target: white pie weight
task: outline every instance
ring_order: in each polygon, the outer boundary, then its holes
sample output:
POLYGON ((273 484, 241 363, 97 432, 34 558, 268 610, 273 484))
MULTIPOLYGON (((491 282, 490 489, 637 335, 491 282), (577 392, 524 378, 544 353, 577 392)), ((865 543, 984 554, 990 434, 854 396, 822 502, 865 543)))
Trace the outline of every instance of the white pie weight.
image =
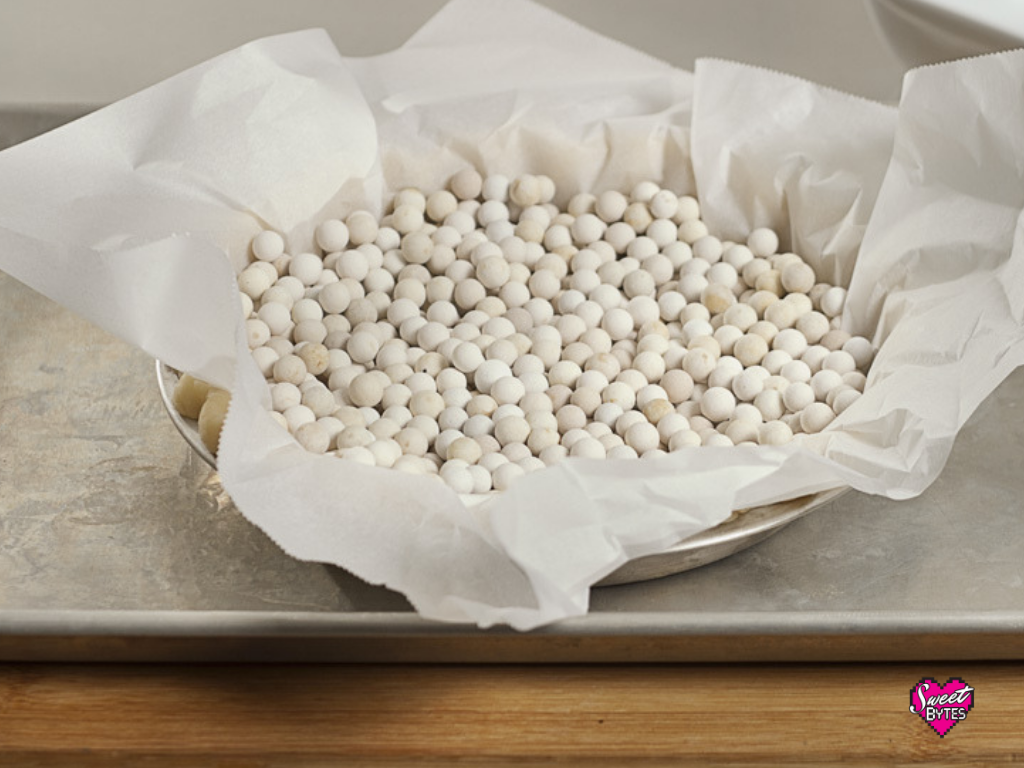
MULTIPOLYGON (((752 230, 744 244, 719 240, 701 222, 698 201, 645 180, 628 192, 578 193, 559 209, 553 180, 543 175, 487 176, 467 168, 452 177, 446 190, 402 189, 382 220, 363 210, 316 226, 316 252, 288 254, 282 236, 265 230, 251 242, 251 263, 237 276, 250 348, 270 387, 275 418, 309 451, 412 473, 434 475, 461 494, 501 491, 527 473, 567 459, 646 458, 677 450, 745 444, 778 445, 821 430, 861 395, 875 350, 869 341, 840 330, 846 289, 817 281, 814 270, 795 253, 779 252, 779 237, 768 228, 752 230)), ((215 454, 228 396, 184 375, 174 390, 174 405, 184 417, 198 418, 203 443, 215 454)))

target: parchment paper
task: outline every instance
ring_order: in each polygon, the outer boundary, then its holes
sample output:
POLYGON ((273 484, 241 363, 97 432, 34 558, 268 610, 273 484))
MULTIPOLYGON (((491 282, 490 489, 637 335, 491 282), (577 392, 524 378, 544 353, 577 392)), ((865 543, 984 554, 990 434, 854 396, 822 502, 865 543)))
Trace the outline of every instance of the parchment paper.
POLYGON ((373 59, 344 59, 320 30, 254 41, 0 156, 0 268, 162 360, 234 391, 217 464, 225 486, 243 513, 295 557, 341 565, 364 579, 402 591, 425 617, 526 629, 586 611, 589 586, 633 556, 657 552, 726 518, 731 510, 843 485, 896 498, 918 494, 939 474, 957 430, 981 400, 1024 358, 1024 257, 1019 220, 1024 200, 1024 54, 1012 53, 916 71, 908 76, 899 112, 790 77, 721 61, 702 61, 692 76, 524 2, 454 0, 399 50, 373 59), (728 237, 741 237, 754 226, 773 226, 827 279, 851 285, 844 325, 882 343, 864 396, 823 433, 780 448, 697 449, 650 461, 612 462, 573 460, 524 478, 509 491, 471 510, 438 481, 307 454, 268 417, 269 392, 247 351, 233 275, 244 264, 248 240, 263 227, 282 231, 292 252, 308 249, 316 221, 360 206, 379 212, 389 192, 410 184, 434 189, 467 163, 486 173, 544 172, 557 180, 562 202, 575 191, 626 188, 647 177, 700 197, 709 226, 728 237))

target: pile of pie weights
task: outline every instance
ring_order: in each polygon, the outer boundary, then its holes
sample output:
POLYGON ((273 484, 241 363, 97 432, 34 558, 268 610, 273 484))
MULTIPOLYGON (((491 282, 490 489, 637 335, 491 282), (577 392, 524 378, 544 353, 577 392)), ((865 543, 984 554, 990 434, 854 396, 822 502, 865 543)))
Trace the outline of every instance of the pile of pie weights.
POLYGON ((695 447, 786 443, 801 433, 818 433, 861 395, 874 351, 870 342, 839 329, 846 290, 817 281, 813 269, 794 253, 779 253, 779 237, 769 229, 755 229, 744 242, 723 241, 707 231, 696 200, 642 181, 628 193, 575 194, 561 211, 552 179, 539 175, 485 177, 469 168, 455 175, 443 191, 401 190, 383 219, 361 210, 316 226, 316 251, 288 254, 280 234, 264 230, 252 241, 252 261, 238 276, 250 349, 271 388, 274 416, 308 451, 412 473, 436 475, 460 494, 505 490, 517 477, 568 458, 644 459, 695 447))

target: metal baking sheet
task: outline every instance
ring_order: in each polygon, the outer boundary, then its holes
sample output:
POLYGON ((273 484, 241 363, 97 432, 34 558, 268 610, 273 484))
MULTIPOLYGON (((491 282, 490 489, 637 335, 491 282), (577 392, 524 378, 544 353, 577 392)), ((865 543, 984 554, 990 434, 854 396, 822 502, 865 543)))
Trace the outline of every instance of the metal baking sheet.
MULTIPOLYGON (((940 479, 918 499, 900 503, 850 492, 747 551, 696 570, 652 581, 594 589, 589 615, 527 634, 438 624, 417 618, 401 595, 366 584, 337 568, 292 560, 240 516, 209 467, 193 454, 165 415, 153 378, 152 360, 0 273, 0 660, 144 660, 559 661, 680 661, 1024 658, 1024 429, 1024 370, 1018 370, 986 401, 964 429, 940 479)), ((69 119, 64 113, 0 113, 0 147, 12 144, 69 119)))

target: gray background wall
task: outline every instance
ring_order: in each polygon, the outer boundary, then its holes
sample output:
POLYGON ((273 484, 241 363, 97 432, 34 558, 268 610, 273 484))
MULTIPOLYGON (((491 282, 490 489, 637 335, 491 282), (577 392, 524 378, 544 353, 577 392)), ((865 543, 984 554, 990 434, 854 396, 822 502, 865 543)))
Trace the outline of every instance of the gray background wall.
MULTIPOLYGON (((258 37, 309 27, 326 27, 343 54, 364 55, 383 52, 397 46, 444 4, 442 0, 0 0, 0 105, 91 105, 111 102, 200 61, 258 37)), ((696 56, 719 56, 787 71, 864 96, 892 101, 898 97, 902 66, 877 37, 863 0, 543 0, 544 5, 683 68, 691 68, 696 56)))

